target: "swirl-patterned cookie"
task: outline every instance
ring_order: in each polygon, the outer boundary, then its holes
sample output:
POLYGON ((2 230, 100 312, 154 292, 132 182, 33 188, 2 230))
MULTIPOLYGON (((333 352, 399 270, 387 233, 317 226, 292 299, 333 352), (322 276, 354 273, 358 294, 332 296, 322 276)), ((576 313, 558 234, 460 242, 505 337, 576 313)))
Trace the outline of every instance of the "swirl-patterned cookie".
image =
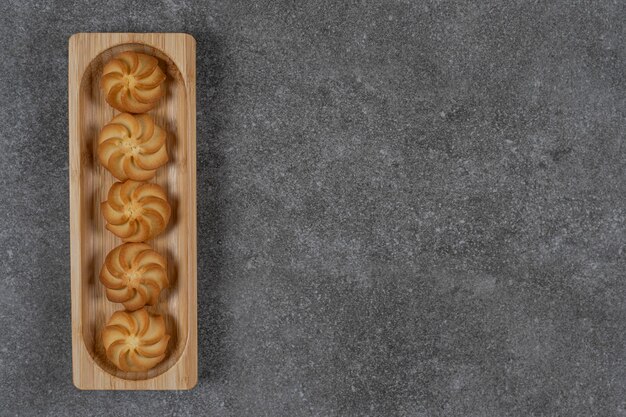
POLYGON ((152 118, 147 114, 133 115, 129 113, 122 113, 113 118, 100 132, 97 152, 100 163, 104 166, 118 179, 122 181, 129 179, 140 181, 144 181, 154 177, 156 169, 167 163, 168 157, 166 146, 166 131, 155 124, 152 118))
POLYGON ((161 290, 168 286, 168 282, 165 259, 147 244, 143 243, 125 243, 113 249, 107 256, 100 273, 100 281, 106 288, 106 294, 108 299, 113 302, 122 303, 127 310, 133 311, 148 305, 155 305, 161 290))
POLYGON ((155 107, 158 101, 165 93, 164 83, 166 76, 158 65, 158 61, 155 57, 131 51, 127 51, 119 54, 109 61, 104 67, 101 82, 101 87, 104 92, 106 101, 113 107, 121 112, 144 113, 155 107))
POLYGON ((165 191, 157 184, 129 180, 114 183, 108 193, 108 199, 100 204, 103 215, 107 222, 106 228, 125 242, 143 242, 153 238, 164 230, 168 223, 171 211, 165 191))
POLYGON ((102 338, 107 357, 117 367, 123 371, 130 372, 137 372, 146 371, 154 367, 164 359, 170 336, 166 332, 165 320, 162 316, 149 313, 143 308, 132 312, 118 311, 112 315, 102 333, 102 338))

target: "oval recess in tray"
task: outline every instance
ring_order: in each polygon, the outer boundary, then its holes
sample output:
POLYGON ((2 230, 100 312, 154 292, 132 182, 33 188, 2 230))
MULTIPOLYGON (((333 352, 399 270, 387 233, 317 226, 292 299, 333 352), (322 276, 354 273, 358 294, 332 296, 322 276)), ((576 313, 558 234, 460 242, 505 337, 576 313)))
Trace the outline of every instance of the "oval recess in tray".
POLYGON ((79 103, 81 160, 80 190, 84 216, 81 220, 80 231, 83 243, 82 300, 81 307, 83 343, 95 362, 105 371, 119 378, 130 380, 150 379, 166 371, 174 365, 183 353, 189 330, 187 324, 188 310, 188 299, 187 262, 180 262, 187 257, 187 222, 185 218, 189 214, 185 183, 188 179, 184 171, 186 150, 186 129, 181 116, 187 113, 186 91, 183 78, 175 64, 162 51, 147 45, 133 43, 119 45, 106 50, 93 59, 81 78, 79 103), (96 153, 99 130, 119 112, 107 104, 99 85, 103 67, 114 55, 129 50, 149 54, 159 59, 159 64, 167 76, 165 96, 149 114, 168 132, 167 146, 170 160, 165 166, 158 169, 156 176, 151 182, 156 182, 166 190, 172 209, 171 219, 166 231, 148 243, 167 259, 170 287, 161 293, 158 304, 148 309, 164 316, 171 337, 165 359, 154 368, 145 372, 124 372, 118 369, 107 359, 101 339, 101 331, 113 312, 123 309, 123 305, 111 302, 106 298, 104 286, 99 282, 98 276, 107 253, 122 242, 105 228, 105 222, 100 211, 100 202, 106 200, 107 191, 116 180, 98 161, 96 153))

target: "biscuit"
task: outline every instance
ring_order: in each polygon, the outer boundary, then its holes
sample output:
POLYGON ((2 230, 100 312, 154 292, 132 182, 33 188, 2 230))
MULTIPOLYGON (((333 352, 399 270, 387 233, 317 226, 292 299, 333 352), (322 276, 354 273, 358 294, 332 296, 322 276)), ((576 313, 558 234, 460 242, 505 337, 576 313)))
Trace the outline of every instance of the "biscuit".
POLYGON ((157 184, 129 180, 114 183, 108 193, 108 199, 100 204, 103 215, 107 222, 106 228, 125 242, 143 242, 153 238, 165 229, 169 221, 171 210, 165 191, 157 184))
POLYGON ((144 113, 154 108, 159 100, 165 93, 164 83, 166 76, 158 65, 158 61, 155 57, 131 51, 126 51, 117 55, 107 63, 104 67, 100 85, 104 92, 105 98, 109 105, 122 112, 139 113, 144 113))
POLYGON ((101 282, 106 288, 106 294, 108 299, 113 302, 122 303, 127 310, 133 311, 148 305, 155 305, 162 289, 168 287, 168 280, 165 259, 147 244, 143 243, 125 243, 115 248, 107 255, 99 277, 101 282))
POLYGON ((167 333, 164 318, 159 315, 150 314, 143 308, 133 312, 123 311, 118 311, 114 313, 107 323, 102 333, 102 340, 108 359, 120 369, 127 372, 137 372, 146 371, 154 367, 165 358, 165 354, 170 337, 167 333))
POLYGON ((101 131, 98 140, 98 147, 97 152, 100 163, 104 166, 118 179, 122 181, 129 179, 140 181, 144 181, 154 177, 156 169, 167 163, 168 157, 166 146, 166 131, 155 124, 152 118, 147 114, 133 115, 129 113, 122 113, 113 118, 101 131))

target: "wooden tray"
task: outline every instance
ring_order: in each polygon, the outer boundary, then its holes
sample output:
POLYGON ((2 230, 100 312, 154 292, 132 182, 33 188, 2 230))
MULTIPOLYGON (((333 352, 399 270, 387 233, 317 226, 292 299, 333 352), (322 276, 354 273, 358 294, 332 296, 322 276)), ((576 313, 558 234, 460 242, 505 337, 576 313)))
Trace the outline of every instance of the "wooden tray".
POLYGON ((191 35, 175 33, 77 33, 69 39, 69 128, 72 347, 73 383, 80 389, 160 390, 193 388, 197 381, 196 192, 196 165, 195 40, 191 35), (151 113, 157 123, 168 131, 167 143, 170 162, 158 170, 154 181, 166 189, 172 208, 172 218, 166 231, 149 243, 167 258, 170 288, 161 293, 159 304, 150 309, 165 316, 171 336, 166 359, 148 372, 132 373, 119 371, 106 357, 100 335, 102 328, 114 311, 123 309, 122 305, 108 301, 98 277, 105 256, 114 247, 121 244, 121 240, 105 229, 100 204, 114 180, 113 176, 99 164, 95 152, 99 130, 118 113, 106 103, 98 86, 103 66, 113 55, 128 50, 140 51, 157 57, 168 77, 166 96, 151 113))

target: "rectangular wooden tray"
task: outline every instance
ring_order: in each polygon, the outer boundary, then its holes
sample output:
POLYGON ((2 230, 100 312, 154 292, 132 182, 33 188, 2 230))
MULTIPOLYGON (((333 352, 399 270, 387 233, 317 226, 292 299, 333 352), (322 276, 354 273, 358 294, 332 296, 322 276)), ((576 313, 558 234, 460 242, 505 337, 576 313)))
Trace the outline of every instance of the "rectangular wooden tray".
POLYGON ((69 39, 69 132, 72 346, 73 382, 79 389, 128 390, 150 390, 191 389, 197 381, 196 185, 196 81, 195 40, 191 35, 179 33, 77 33, 69 39), (99 164, 95 152, 99 130, 118 113, 106 103, 98 86, 103 66, 112 56, 127 50, 143 52, 157 57, 168 77, 166 95, 150 113, 158 124, 168 131, 167 147, 170 159, 167 165, 159 169, 154 181, 166 189, 172 208, 172 217, 166 231, 149 243, 167 259, 170 288, 161 293, 158 305, 150 309, 164 315, 171 336, 166 359, 148 372, 126 373, 119 370, 106 358, 100 335, 102 328, 114 311, 123 309, 122 305, 108 301, 98 277, 104 256, 122 241, 105 229, 100 206, 114 180, 113 176, 99 164))

